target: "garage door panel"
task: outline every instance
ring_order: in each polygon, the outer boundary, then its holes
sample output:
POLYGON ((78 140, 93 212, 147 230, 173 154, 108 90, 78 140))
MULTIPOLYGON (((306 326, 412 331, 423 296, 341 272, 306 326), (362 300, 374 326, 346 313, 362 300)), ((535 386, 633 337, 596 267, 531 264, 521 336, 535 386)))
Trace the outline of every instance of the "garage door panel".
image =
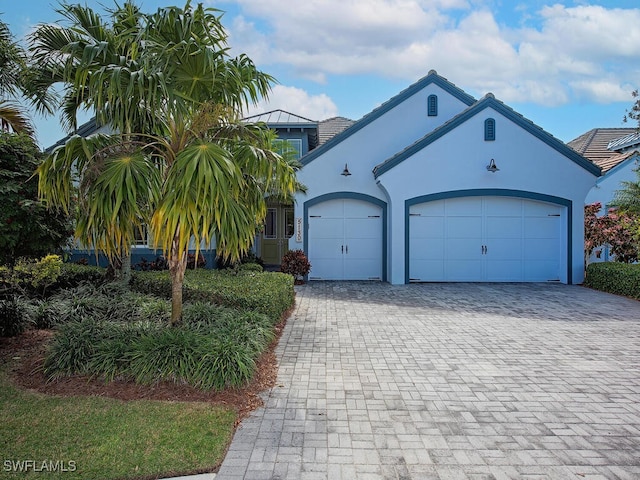
POLYGON ((366 218, 369 216, 381 215, 381 207, 375 205, 368 202, 356 200, 349 200, 344 202, 344 218, 366 218))
POLYGON ((443 217, 427 217, 421 216, 419 217, 415 216, 410 218, 410 228, 412 237, 417 238, 443 238, 445 230, 445 222, 443 217))
POLYGON ((414 215, 429 216, 441 216, 445 215, 445 201, 436 201, 420 204, 410 206, 410 214, 414 215))
POLYGON ((457 216, 446 218, 446 228, 447 236, 450 238, 464 237, 473 236, 477 238, 481 238, 482 226, 482 217, 457 216))
POLYGON ((521 217, 523 212, 522 200, 508 197, 483 197, 484 211, 490 215, 494 212, 499 212, 501 216, 514 216, 521 217))
POLYGON ((558 242, 554 239, 527 239, 525 241, 524 256, 525 260, 536 261, 540 261, 545 259, 559 257, 559 247, 558 242))
POLYGON ((344 219, 328 218, 309 218, 309 228, 308 230, 311 237, 315 239, 328 239, 326 238, 341 239, 344 237, 344 219))
MULTIPOLYGON (((460 198, 455 198, 444 200, 445 204, 445 211, 447 216, 481 216, 483 212, 481 202, 470 202, 468 198, 464 197, 460 198)), ((481 197, 473 197, 478 199, 481 197)))
POLYGON ((521 260, 523 257, 523 240, 520 238, 496 238, 486 241, 486 251, 487 261, 508 260, 521 260))
POLYGON ((524 271, 525 281, 532 282, 559 281, 559 262, 547 260, 536 260, 538 261, 525 263, 525 273, 524 271))
POLYGON ((482 254, 482 247, 480 239, 455 238, 457 239, 447 239, 445 246, 445 258, 472 259, 479 258, 482 254))
POLYGON ((555 205, 541 202, 529 201, 525 201, 523 207, 524 205, 524 216, 536 216, 545 217, 549 215, 560 215, 562 212, 562 207, 555 205))
POLYGON ((317 215, 324 217, 337 218, 343 218, 344 214, 344 201, 340 199, 331 200, 320 203, 313 206, 309 209, 309 217, 317 215))
POLYGON ((313 259, 312 266, 309 275, 310 279, 337 280, 342 279, 343 272, 342 271, 343 266, 341 258, 334 258, 312 257, 313 259))
POLYGON ((482 260, 449 260, 445 262, 445 281, 477 281, 482 275, 482 260))
POLYGON ((487 271, 487 281, 494 282, 515 282, 522 281, 523 275, 523 262, 518 258, 517 260, 493 260, 487 263, 486 269, 487 271))
POLYGON ((416 259, 411 261, 409 276, 411 281, 419 281, 428 279, 428 281, 445 281, 444 270, 444 261, 441 255, 439 259, 416 259))
POLYGON ((344 280, 381 280, 381 276, 380 263, 379 259, 361 259, 355 258, 350 255, 348 258, 345 258, 344 269, 344 280))
POLYGON ((561 222, 559 217, 531 217, 525 219, 525 233, 524 231, 525 238, 537 239, 544 238, 557 238, 559 234, 559 229, 561 222))
POLYGON ((430 260, 443 259, 444 255, 445 245, 446 243, 443 237, 435 239, 415 239, 410 242, 410 250, 409 254, 411 259, 420 260, 430 260))
MULTIPOLYGON (((361 238, 359 239, 351 238, 345 248, 345 261, 353 258, 364 259, 373 259, 371 252, 375 252, 379 242, 379 239, 373 238, 361 238)), ((379 261, 379 258, 375 259, 379 261)))
POLYGON ((380 230, 381 226, 380 219, 376 218, 362 218, 360 219, 347 219, 344 223, 345 237, 346 239, 359 238, 369 238, 380 239, 380 230))
POLYGON ((522 217, 513 217, 509 216, 503 217, 496 217, 492 216, 486 218, 486 239, 503 238, 521 238, 523 234, 523 222, 522 217))

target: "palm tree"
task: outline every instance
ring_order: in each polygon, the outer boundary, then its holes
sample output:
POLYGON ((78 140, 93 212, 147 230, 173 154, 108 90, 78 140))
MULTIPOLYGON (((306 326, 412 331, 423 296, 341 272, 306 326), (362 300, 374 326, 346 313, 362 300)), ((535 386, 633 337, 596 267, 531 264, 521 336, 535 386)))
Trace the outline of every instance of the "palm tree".
POLYGON ((0 129, 6 131, 13 131, 17 133, 24 133, 33 138, 34 131, 28 118, 24 115, 23 110, 18 103, 9 99, 22 96, 25 91, 25 73, 27 66, 26 55, 22 48, 14 41, 8 26, 0 20, 0 129))
POLYGON ((65 89, 62 107, 65 124, 73 128, 78 108, 94 108, 98 122, 117 133, 83 139, 76 136, 52 153, 39 170, 40 195, 58 208, 69 208, 73 192, 73 180, 77 181, 81 214, 76 233, 83 242, 105 252, 111 258, 128 254, 136 229, 148 222, 155 245, 166 253, 172 280, 172 324, 180 321, 182 308, 182 287, 189 244, 194 244, 196 250, 215 239, 220 254, 233 261, 249 249, 257 227, 266 215, 265 195, 266 191, 293 192, 296 186, 295 168, 270 149, 275 136, 263 125, 245 125, 240 120, 244 109, 269 93, 273 78, 259 71, 247 56, 229 57, 226 35, 217 10, 191 6, 189 0, 183 8, 165 7, 152 14, 143 14, 131 1, 112 9, 110 25, 88 7, 63 5, 59 11, 71 26, 40 25, 31 38, 31 50, 41 69, 37 82, 40 88, 49 88, 62 79, 65 89))

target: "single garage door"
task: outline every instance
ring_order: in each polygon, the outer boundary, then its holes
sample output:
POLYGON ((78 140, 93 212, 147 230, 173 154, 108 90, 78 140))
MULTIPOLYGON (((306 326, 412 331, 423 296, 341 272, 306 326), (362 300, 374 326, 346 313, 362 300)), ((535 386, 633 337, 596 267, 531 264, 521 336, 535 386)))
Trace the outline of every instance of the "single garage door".
POLYGON ((311 206, 308 212, 308 257, 312 267, 309 278, 319 280, 382 280, 382 207, 365 201, 352 199, 333 199, 311 206))
POLYGON ((562 264, 562 241, 563 207, 543 202, 514 197, 461 197, 428 202, 411 206, 409 213, 409 281, 422 282, 436 281, 513 282, 559 281, 562 264))

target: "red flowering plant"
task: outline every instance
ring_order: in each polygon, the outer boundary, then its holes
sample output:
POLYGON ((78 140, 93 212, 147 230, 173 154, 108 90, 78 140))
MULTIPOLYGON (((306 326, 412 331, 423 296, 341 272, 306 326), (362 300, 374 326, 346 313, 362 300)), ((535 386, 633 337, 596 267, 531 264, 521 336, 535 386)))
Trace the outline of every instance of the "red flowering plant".
POLYGON ((594 249, 604 245, 609 245, 611 253, 617 262, 632 263, 637 261, 639 256, 639 249, 640 218, 634 215, 611 207, 606 214, 602 216, 597 215, 602 208, 599 202, 585 206, 585 255, 586 263, 594 249))

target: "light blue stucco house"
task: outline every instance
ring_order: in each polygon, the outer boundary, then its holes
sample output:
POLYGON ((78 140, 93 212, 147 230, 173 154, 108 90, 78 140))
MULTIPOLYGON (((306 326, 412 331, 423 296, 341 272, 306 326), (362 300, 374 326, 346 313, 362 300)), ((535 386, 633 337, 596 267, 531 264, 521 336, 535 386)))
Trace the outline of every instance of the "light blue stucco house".
POLYGON ((599 167, 489 94, 477 100, 432 70, 427 75, 325 143, 302 156, 299 178, 308 188, 308 193, 298 195, 293 209, 294 225, 288 248, 305 250, 312 265, 309 280, 377 280, 393 283, 458 281, 485 282, 544 282, 581 283, 584 275, 583 244, 583 205, 601 172, 599 167))

